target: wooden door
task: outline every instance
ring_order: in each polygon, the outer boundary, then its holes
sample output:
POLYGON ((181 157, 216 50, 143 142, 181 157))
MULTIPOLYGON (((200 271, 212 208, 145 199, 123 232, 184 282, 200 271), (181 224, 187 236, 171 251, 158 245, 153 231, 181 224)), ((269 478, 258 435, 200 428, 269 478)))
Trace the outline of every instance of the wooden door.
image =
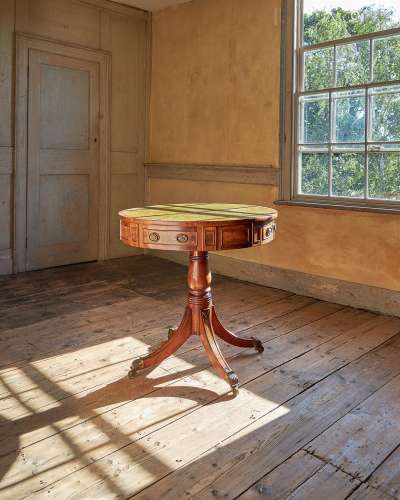
POLYGON ((27 208, 27 269, 36 269, 86 261, 96 260, 98 256, 98 183, 98 171, 99 143, 98 139, 99 101, 99 65, 93 62, 31 49, 29 53, 28 142, 27 208))

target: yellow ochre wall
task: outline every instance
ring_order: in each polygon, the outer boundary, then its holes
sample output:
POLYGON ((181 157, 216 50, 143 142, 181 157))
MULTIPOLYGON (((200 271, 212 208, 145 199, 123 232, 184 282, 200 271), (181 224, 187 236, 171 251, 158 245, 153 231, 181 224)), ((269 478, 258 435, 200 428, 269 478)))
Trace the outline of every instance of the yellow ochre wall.
MULTIPOLYGON (((280 0, 194 0, 189 3, 154 13, 152 28, 152 72, 148 158, 149 162, 196 164, 205 163, 231 165, 271 165, 279 169, 280 43, 280 0)), ((232 257, 287 269, 400 291, 400 216, 326 209, 279 206, 278 234, 275 243, 262 247, 228 253, 232 257)), ((148 188, 148 203, 216 201, 255 203, 272 206, 279 196, 277 187, 245 184, 222 183, 150 178, 148 188)))

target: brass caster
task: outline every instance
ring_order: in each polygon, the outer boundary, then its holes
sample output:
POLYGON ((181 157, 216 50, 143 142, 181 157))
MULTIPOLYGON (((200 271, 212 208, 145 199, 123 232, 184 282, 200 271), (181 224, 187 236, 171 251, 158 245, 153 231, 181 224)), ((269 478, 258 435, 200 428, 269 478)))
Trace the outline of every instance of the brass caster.
POLYGON ((170 339, 176 331, 177 330, 171 327, 168 329, 167 336, 168 334, 168 339, 170 339))
POLYGON ((130 368, 130 369, 128 373, 128 377, 129 379, 133 379, 137 373, 137 371, 144 368, 142 359, 139 358, 134 360, 133 361, 130 368))
POLYGON ((237 376, 235 372, 231 371, 226 374, 227 380, 230 385, 232 389, 233 394, 235 397, 238 393, 239 389, 239 381, 237 376))
POLYGON ((253 337, 251 337, 251 338, 253 342, 253 346, 258 353, 262 353, 264 351, 264 347, 261 341, 260 340, 253 337))

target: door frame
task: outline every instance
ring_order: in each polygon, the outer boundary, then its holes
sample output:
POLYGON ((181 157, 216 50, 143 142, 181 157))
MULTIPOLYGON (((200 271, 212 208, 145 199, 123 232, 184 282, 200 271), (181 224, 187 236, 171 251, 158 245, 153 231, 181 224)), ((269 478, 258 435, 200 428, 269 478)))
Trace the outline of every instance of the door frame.
POLYGON ((14 272, 26 271, 27 226, 27 197, 28 149, 28 104, 29 100, 28 91, 29 50, 35 50, 99 63, 99 170, 98 202, 99 218, 99 237, 98 260, 103 260, 107 257, 109 241, 110 180, 110 123, 111 109, 110 105, 111 85, 111 54, 105 51, 85 48, 39 37, 35 37, 21 33, 16 33, 16 85, 15 108, 15 157, 14 192, 14 272))

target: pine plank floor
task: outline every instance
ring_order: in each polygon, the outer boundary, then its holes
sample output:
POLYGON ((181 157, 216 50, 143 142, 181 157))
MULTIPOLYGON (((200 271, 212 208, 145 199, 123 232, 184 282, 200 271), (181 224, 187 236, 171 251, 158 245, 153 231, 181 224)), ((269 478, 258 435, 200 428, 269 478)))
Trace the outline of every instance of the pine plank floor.
POLYGON ((214 374, 197 339, 193 337, 179 352, 152 371, 143 372, 131 381, 126 376, 131 360, 166 338, 167 328, 180 320, 186 295, 186 268, 148 255, 99 263, 82 264, 0 278, 0 498, 119 499, 263 499, 400 499, 400 320, 218 276, 213 277, 215 303, 225 324, 234 331, 263 340, 264 354, 220 344, 242 384, 238 397, 233 397, 226 383, 214 374))

